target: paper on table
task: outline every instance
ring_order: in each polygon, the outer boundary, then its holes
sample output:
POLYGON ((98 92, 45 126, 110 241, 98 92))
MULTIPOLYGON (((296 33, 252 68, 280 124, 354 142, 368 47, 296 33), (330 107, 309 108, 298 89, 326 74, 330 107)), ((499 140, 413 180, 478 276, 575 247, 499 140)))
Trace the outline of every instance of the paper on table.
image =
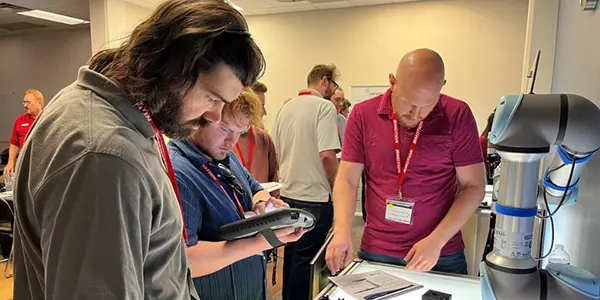
POLYGON ((396 296, 421 288, 422 286, 398 277, 384 271, 373 271, 369 272, 343 276, 332 277, 329 279, 341 289, 355 299, 385 299, 392 296, 396 296))

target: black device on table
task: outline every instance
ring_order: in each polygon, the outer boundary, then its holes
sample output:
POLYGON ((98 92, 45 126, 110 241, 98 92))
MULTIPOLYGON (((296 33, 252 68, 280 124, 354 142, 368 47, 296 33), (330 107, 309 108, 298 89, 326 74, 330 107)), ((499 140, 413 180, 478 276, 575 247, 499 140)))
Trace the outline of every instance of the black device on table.
POLYGON ((303 229, 308 231, 313 229, 315 225, 315 218, 313 214, 302 209, 288 208, 280 208, 260 215, 251 217, 221 226, 219 230, 222 238, 227 241, 237 240, 254 236, 261 233, 273 248, 278 247, 284 244, 275 235, 274 230, 290 227, 298 230, 303 229))
POLYGON ((424 294, 422 296, 422 300, 450 300, 452 299, 452 295, 441 292, 440 292, 433 290, 429 290, 424 294))

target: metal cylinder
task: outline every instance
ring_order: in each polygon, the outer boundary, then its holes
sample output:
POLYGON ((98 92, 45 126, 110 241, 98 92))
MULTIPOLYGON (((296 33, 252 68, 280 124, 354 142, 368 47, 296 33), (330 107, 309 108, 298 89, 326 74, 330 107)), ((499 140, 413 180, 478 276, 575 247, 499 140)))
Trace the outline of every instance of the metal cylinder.
MULTIPOLYGON (((537 210, 538 177, 540 166, 540 161, 544 153, 529 154, 519 153, 514 153, 499 151, 502 161, 501 173, 499 181, 498 200, 498 205, 511 209, 520 209, 537 210)), ((494 233, 494 251, 488 255, 488 261, 499 266, 511 269, 534 269, 537 265, 531 254, 533 238, 534 220, 535 216, 521 217, 503 214, 497 207, 497 218, 494 233)))

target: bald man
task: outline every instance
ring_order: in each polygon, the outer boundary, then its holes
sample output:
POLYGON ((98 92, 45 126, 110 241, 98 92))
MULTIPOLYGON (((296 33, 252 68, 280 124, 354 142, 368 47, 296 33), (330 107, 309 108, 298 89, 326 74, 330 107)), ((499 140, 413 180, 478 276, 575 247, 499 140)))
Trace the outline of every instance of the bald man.
POLYGON ((335 181, 333 197, 334 205, 334 237, 327 249, 326 260, 331 273, 337 273, 352 260, 351 224, 356 207, 357 184, 364 169, 366 177, 366 209, 368 217, 358 254, 361 259, 405 266, 407 270, 434 271, 461 274, 468 274, 460 229, 474 212, 484 197, 485 175, 483 160, 475 118, 465 102, 440 93, 445 83, 445 73, 443 59, 435 52, 428 49, 419 49, 409 53, 402 58, 395 75, 389 74, 390 88, 386 93, 355 105, 346 124, 341 164, 335 181))

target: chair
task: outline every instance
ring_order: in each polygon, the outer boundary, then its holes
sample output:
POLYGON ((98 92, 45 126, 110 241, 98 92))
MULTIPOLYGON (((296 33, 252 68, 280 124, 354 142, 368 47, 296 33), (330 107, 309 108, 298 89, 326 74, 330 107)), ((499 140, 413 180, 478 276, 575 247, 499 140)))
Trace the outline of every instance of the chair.
POLYGON ((9 274, 8 269, 9 264, 14 260, 14 210, 13 209, 9 202, 4 199, 0 197, 0 203, 4 204, 8 209, 10 213, 10 218, 7 220, 0 220, 0 233, 9 237, 13 240, 12 242, 11 249, 9 256, 7 259, 0 260, 0 263, 7 262, 4 271, 4 276, 7 278, 11 278, 14 274, 9 274))

